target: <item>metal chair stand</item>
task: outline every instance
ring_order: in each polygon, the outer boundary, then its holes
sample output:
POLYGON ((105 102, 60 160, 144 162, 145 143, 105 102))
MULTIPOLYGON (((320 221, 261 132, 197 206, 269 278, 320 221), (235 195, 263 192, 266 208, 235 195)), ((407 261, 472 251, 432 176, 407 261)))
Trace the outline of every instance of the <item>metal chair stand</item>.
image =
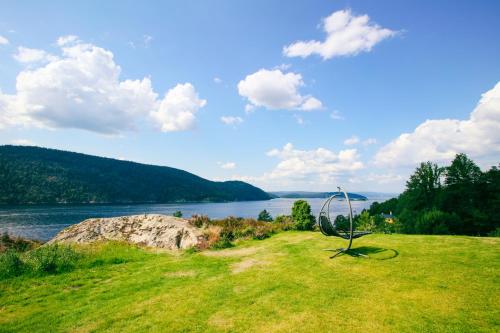
POLYGON ((358 257, 370 258, 367 255, 355 252, 351 250, 353 240, 372 233, 369 231, 355 231, 353 225, 353 218, 352 209, 349 197, 346 191, 339 187, 338 188, 339 192, 334 194, 325 201, 318 217, 318 224, 321 231, 325 236, 333 236, 348 240, 348 244, 346 248, 330 249, 325 249, 325 251, 333 251, 336 253, 329 258, 334 258, 341 254, 345 254, 348 253, 358 257), (335 198, 339 198, 343 195, 348 205, 349 221, 349 230, 345 230, 338 226, 336 224, 335 220, 330 220, 330 204, 335 198))

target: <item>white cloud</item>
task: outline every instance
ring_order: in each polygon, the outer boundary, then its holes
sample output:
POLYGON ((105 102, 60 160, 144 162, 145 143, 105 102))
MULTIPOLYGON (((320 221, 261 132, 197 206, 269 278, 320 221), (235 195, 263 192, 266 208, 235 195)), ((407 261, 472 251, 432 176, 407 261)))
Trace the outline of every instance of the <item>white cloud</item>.
POLYGON ((28 63, 43 62, 56 61, 58 58, 55 56, 50 54, 43 50, 23 47, 18 47, 18 52, 12 56, 17 61, 21 63, 28 63))
POLYGON ((360 141, 359 137, 355 136, 353 136, 349 138, 345 140, 344 139, 344 144, 347 145, 354 145, 360 142, 360 141))
POLYGON ((474 158, 493 158, 497 163, 500 156, 500 81, 495 87, 483 94, 478 104, 467 120, 448 119, 436 120, 428 120, 421 124, 411 133, 405 133, 380 149, 374 157, 374 165, 385 166, 412 166, 424 161, 449 161, 458 153, 465 153, 474 158))
POLYGON ((77 36, 73 35, 65 35, 67 36, 62 36, 58 38, 56 42, 58 46, 63 47, 61 46, 65 46, 79 42, 79 40, 77 36))
POLYGON ((222 163, 220 162, 218 163, 222 169, 232 169, 236 168, 236 163, 234 162, 230 162, 222 163))
POLYGON ((224 124, 229 125, 237 125, 242 123, 243 121, 244 120, 240 117, 228 116, 222 116, 220 119, 224 124))
POLYGON ((365 140, 361 143, 366 146, 374 144, 378 143, 376 142, 378 141, 374 138, 369 138, 365 140))
POLYGON ((281 64, 272 68, 274 69, 278 69, 282 71, 286 71, 291 68, 291 64, 281 64))
POLYGON ((392 173, 380 174, 371 173, 362 178, 364 181, 368 181, 375 182, 379 184, 385 184, 389 183, 400 182, 404 180, 406 178, 401 175, 392 173))
POLYGON ((158 99, 158 95, 153 89, 149 77, 138 80, 120 80, 121 68, 115 62, 112 52, 91 44, 82 43, 75 38, 64 37, 57 40, 62 45, 60 57, 51 57, 47 59, 49 63, 21 71, 16 78, 16 93, 11 95, 0 93, 0 127, 5 126, 20 125, 27 126, 31 125, 50 128, 74 128, 107 134, 116 134, 123 131, 136 129, 140 126, 156 122, 165 131, 173 131, 191 128, 194 122, 194 112, 207 102, 198 98, 193 86, 189 83, 178 85, 167 93, 163 100, 158 99))
POLYGON ((9 44, 9 40, 5 37, 0 35, 0 45, 5 45, 9 44))
POLYGON ((189 83, 185 83, 183 84, 178 84, 173 88, 169 90, 162 101, 158 110, 152 113, 153 118, 157 120, 161 126, 161 130, 165 132, 172 131, 179 131, 191 129, 195 123, 195 113, 202 107, 206 105, 206 100, 200 99, 194 87, 189 83))
POLYGON ((389 29, 383 28, 376 24, 371 22, 368 15, 354 16, 350 10, 342 10, 333 13, 322 21, 322 27, 326 34, 326 39, 323 41, 312 40, 306 41, 298 41, 283 48, 283 55, 290 57, 300 57, 304 58, 314 54, 319 54, 325 60, 333 57, 355 55, 361 52, 369 52, 374 45, 387 38, 393 36, 398 33, 389 29))
POLYGON ((246 114, 252 113, 255 109, 256 108, 255 105, 251 104, 246 104, 245 107, 245 113, 248 113, 246 114))
POLYGON ((213 79, 214 83, 218 84, 222 83, 222 80, 218 77, 214 77, 213 79))
POLYGON ((293 72, 285 73, 278 69, 271 70, 261 69, 258 71, 249 75, 243 80, 238 83, 238 90, 240 95, 247 98, 251 105, 258 107, 264 107, 271 110, 281 109, 294 110, 301 110, 308 111, 322 107, 321 101, 311 96, 304 96, 299 93, 299 88, 304 85, 301 75, 293 72))
POLYGON ((339 177, 344 177, 353 173, 353 172, 364 168, 356 149, 352 149, 342 150, 337 153, 324 148, 319 148, 312 150, 300 150, 295 148, 291 143, 287 143, 282 149, 274 149, 268 152, 267 155, 278 159, 279 163, 272 171, 259 177, 244 177, 242 176, 234 178, 258 183, 267 186, 282 186, 287 187, 312 186, 320 184, 329 184, 339 177))
POLYGON ((343 120, 344 118, 339 111, 335 110, 330 114, 330 118, 336 120, 343 120))
POLYGON ((322 102, 317 99, 313 97, 307 97, 304 102, 300 108, 301 110, 308 111, 315 110, 323 108, 322 102))
POLYGON ((16 139, 11 141, 11 142, 13 145, 30 146, 34 145, 35 144, 31 141, 27 139, 16 139))

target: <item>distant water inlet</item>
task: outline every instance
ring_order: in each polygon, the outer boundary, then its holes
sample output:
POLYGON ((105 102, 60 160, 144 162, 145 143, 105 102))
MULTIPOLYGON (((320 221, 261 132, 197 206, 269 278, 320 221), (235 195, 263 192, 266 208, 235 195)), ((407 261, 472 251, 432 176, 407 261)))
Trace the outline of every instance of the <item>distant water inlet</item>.
MULTIPOLYGON (((12 207, 6 206, 0 208, 0 233, 7 232, 12 235, 45 241, 50 239, 57 234, 60 230, 89 218, 111 217, 128 215, 147 214, 160 214, 171 215, 177 211, 181 211, 184 217, 189 217, 193 215, 206 215, 213 219, 231 216, 254 218, 258 216, 259 212, 265 209, 274 217, 282 214, 289 215, 294 201, 299 199, 291 199, 280 198, 266 201, 252 201, 220 203, 156 204, 126 205, 79 205, 57 206, 18 206, 12 207)), ((352 201, 353 214, 359 213, 364 209, 369 207, 375 200, 381 202, 391 197, 378 197, 363 201, 352 201)), ((318 214, 324 199, 306 199, 310 203, 314 215, 318 214)), ((347 214, 347 205, 341 201, 336 203, 332 210, 342 214, 347 214)))

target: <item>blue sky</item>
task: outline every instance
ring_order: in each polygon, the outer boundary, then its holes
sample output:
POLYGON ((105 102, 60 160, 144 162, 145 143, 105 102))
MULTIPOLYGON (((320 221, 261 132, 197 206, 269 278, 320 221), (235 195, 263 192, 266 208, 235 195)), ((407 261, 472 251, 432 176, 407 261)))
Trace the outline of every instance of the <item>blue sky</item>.
POLYGON ((500 162, 500 40, 500 3, 495 1, 299 1, 291 3, 275 1, 189 1, 151 2, 140 5, 132 1, 80 2, 0 1, 0 144, 29 144, 180 168, 210 179, 220 180, 241 179, 268 190, 332 190, 339 184, 351 190, 401 191, 408 175, 420 161, 430 160, 445 164, 458 152, 466 152, 484 168, 500 162))

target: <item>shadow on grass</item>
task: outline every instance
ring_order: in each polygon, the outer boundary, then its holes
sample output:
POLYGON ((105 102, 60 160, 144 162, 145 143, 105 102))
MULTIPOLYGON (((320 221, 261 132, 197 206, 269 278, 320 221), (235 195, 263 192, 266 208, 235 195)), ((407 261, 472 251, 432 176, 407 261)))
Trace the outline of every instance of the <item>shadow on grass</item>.
POLYGON ((380 260, 387 260, 392 259, 398 256, 399 252, 394 249, 389 249, 370 246, 361 246, 363 247, 353 248, 346 252, 339 252, 330 258, 334 258, 340 255, 348 255, 352 257, 357 257, 369 259, 380 260))

